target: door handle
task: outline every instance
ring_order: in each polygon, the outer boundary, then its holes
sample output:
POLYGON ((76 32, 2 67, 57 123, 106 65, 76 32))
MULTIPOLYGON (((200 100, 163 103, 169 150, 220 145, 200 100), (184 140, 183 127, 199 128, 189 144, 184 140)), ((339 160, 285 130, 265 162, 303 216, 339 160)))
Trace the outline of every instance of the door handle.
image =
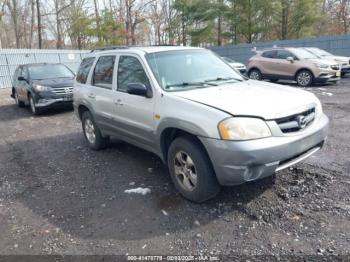
POLYGON ((117 105, 118 105, 122 106, 123 104, 121 100, 122 99, 118 99, 115 103, 117 105))
POLYGON ((89 98, 94 99, 97 97, 95 95, 91 93, 91 94, 88 95, 89 98))

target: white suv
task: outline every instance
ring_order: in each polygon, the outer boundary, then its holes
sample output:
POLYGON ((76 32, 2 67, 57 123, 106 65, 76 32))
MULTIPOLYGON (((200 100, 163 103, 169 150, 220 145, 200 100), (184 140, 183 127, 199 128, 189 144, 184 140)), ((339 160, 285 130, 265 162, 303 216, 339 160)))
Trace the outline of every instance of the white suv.
POLYGON ((77 74, 74 89, 74 105, 76 114, 82 122, 83 131, 88 145, 94 149, 100 149, 106 146, 111 136, 117 137, 134 145, 152 152, 159 156, 169 168, 169 172, 176 188, 187 198, 193 201, 200 202, 215 196, 223 185, 235 185, 269 176, 276 172, 300 161, 311 155, 321 148, 326 137, 328 122, 328 118, 324 115, 320 102, 312 93, 285 86, 245 79, 220 58, 210 51, 202 48, 178 47, 127 47, 93 51, 83 60, 77 74))

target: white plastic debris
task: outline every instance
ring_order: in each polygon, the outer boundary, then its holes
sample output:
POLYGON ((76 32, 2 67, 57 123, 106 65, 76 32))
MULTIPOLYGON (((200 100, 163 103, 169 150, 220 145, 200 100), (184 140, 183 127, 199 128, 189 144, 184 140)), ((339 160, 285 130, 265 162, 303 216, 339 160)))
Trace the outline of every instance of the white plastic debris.
POLYGON ((126 193, 130 194, 132 193, 145 195, 152 192, 151 191, 149 188, 145 188, 139 187, 138 188, 130 189, 123 191, 126 193))
POLYGON ((333 93, 327 92, 322 92, 321 95, 328 96, 333 96, 333 93))
POLYGON ((162 215, 168 216, 168 214, 165 210, 161 210, 161 212, 164 214, 162 215))

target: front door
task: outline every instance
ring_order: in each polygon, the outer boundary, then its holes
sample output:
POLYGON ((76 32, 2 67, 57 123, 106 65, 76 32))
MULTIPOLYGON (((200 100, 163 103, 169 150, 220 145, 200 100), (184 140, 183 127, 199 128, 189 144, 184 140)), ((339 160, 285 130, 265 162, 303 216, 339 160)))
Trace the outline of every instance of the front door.
POLYGON ((115 105, 116 103, 116 110, 115 117, 120 133, 139 144, 148 147, 152 147, 154 144, 154 135, 153 131, 154 127, 154 111, 155 99, 137 95, 129 94, 127 92, 127 86, 131 83, 141 83, 150 88, 152 88, 146 72, 141 62, 137 56, 129 55, 121 55, 119 58, 117 73, 117 87, 115 105))
POLYGON ((278 50, 277 52, 278 66, 276 67, 276 71, 278 75, 280 75, 284 76, 289 79, 294 79, 294 76, 298 68, 298 62, 296 57, 290 52, 286 50, 278 50), (291 57, 295 60, 294 61, 290 61, 286 59, 289 57, 291 57))

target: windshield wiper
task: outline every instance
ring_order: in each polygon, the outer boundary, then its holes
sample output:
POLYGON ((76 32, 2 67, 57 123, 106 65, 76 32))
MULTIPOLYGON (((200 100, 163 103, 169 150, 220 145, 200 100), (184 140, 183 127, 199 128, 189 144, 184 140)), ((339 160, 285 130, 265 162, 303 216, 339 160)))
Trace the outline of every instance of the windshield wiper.
POLYGON ((231 80, 242 81, 242 79, 240 79, 232 77, 217 77, 217 78, 205 80, 206 83, 210 82, 223 81, 231 80))
POLYGON ((169 89, 171 87, 179 87, 196 86, 200 86, 202 87, 206 85, 213 86, 217 86, 217 84, 211 83, 209 83, 205 81, 206 82, 184 82, 176 84, 170 84, 165 86, 165 89, 169 89))

